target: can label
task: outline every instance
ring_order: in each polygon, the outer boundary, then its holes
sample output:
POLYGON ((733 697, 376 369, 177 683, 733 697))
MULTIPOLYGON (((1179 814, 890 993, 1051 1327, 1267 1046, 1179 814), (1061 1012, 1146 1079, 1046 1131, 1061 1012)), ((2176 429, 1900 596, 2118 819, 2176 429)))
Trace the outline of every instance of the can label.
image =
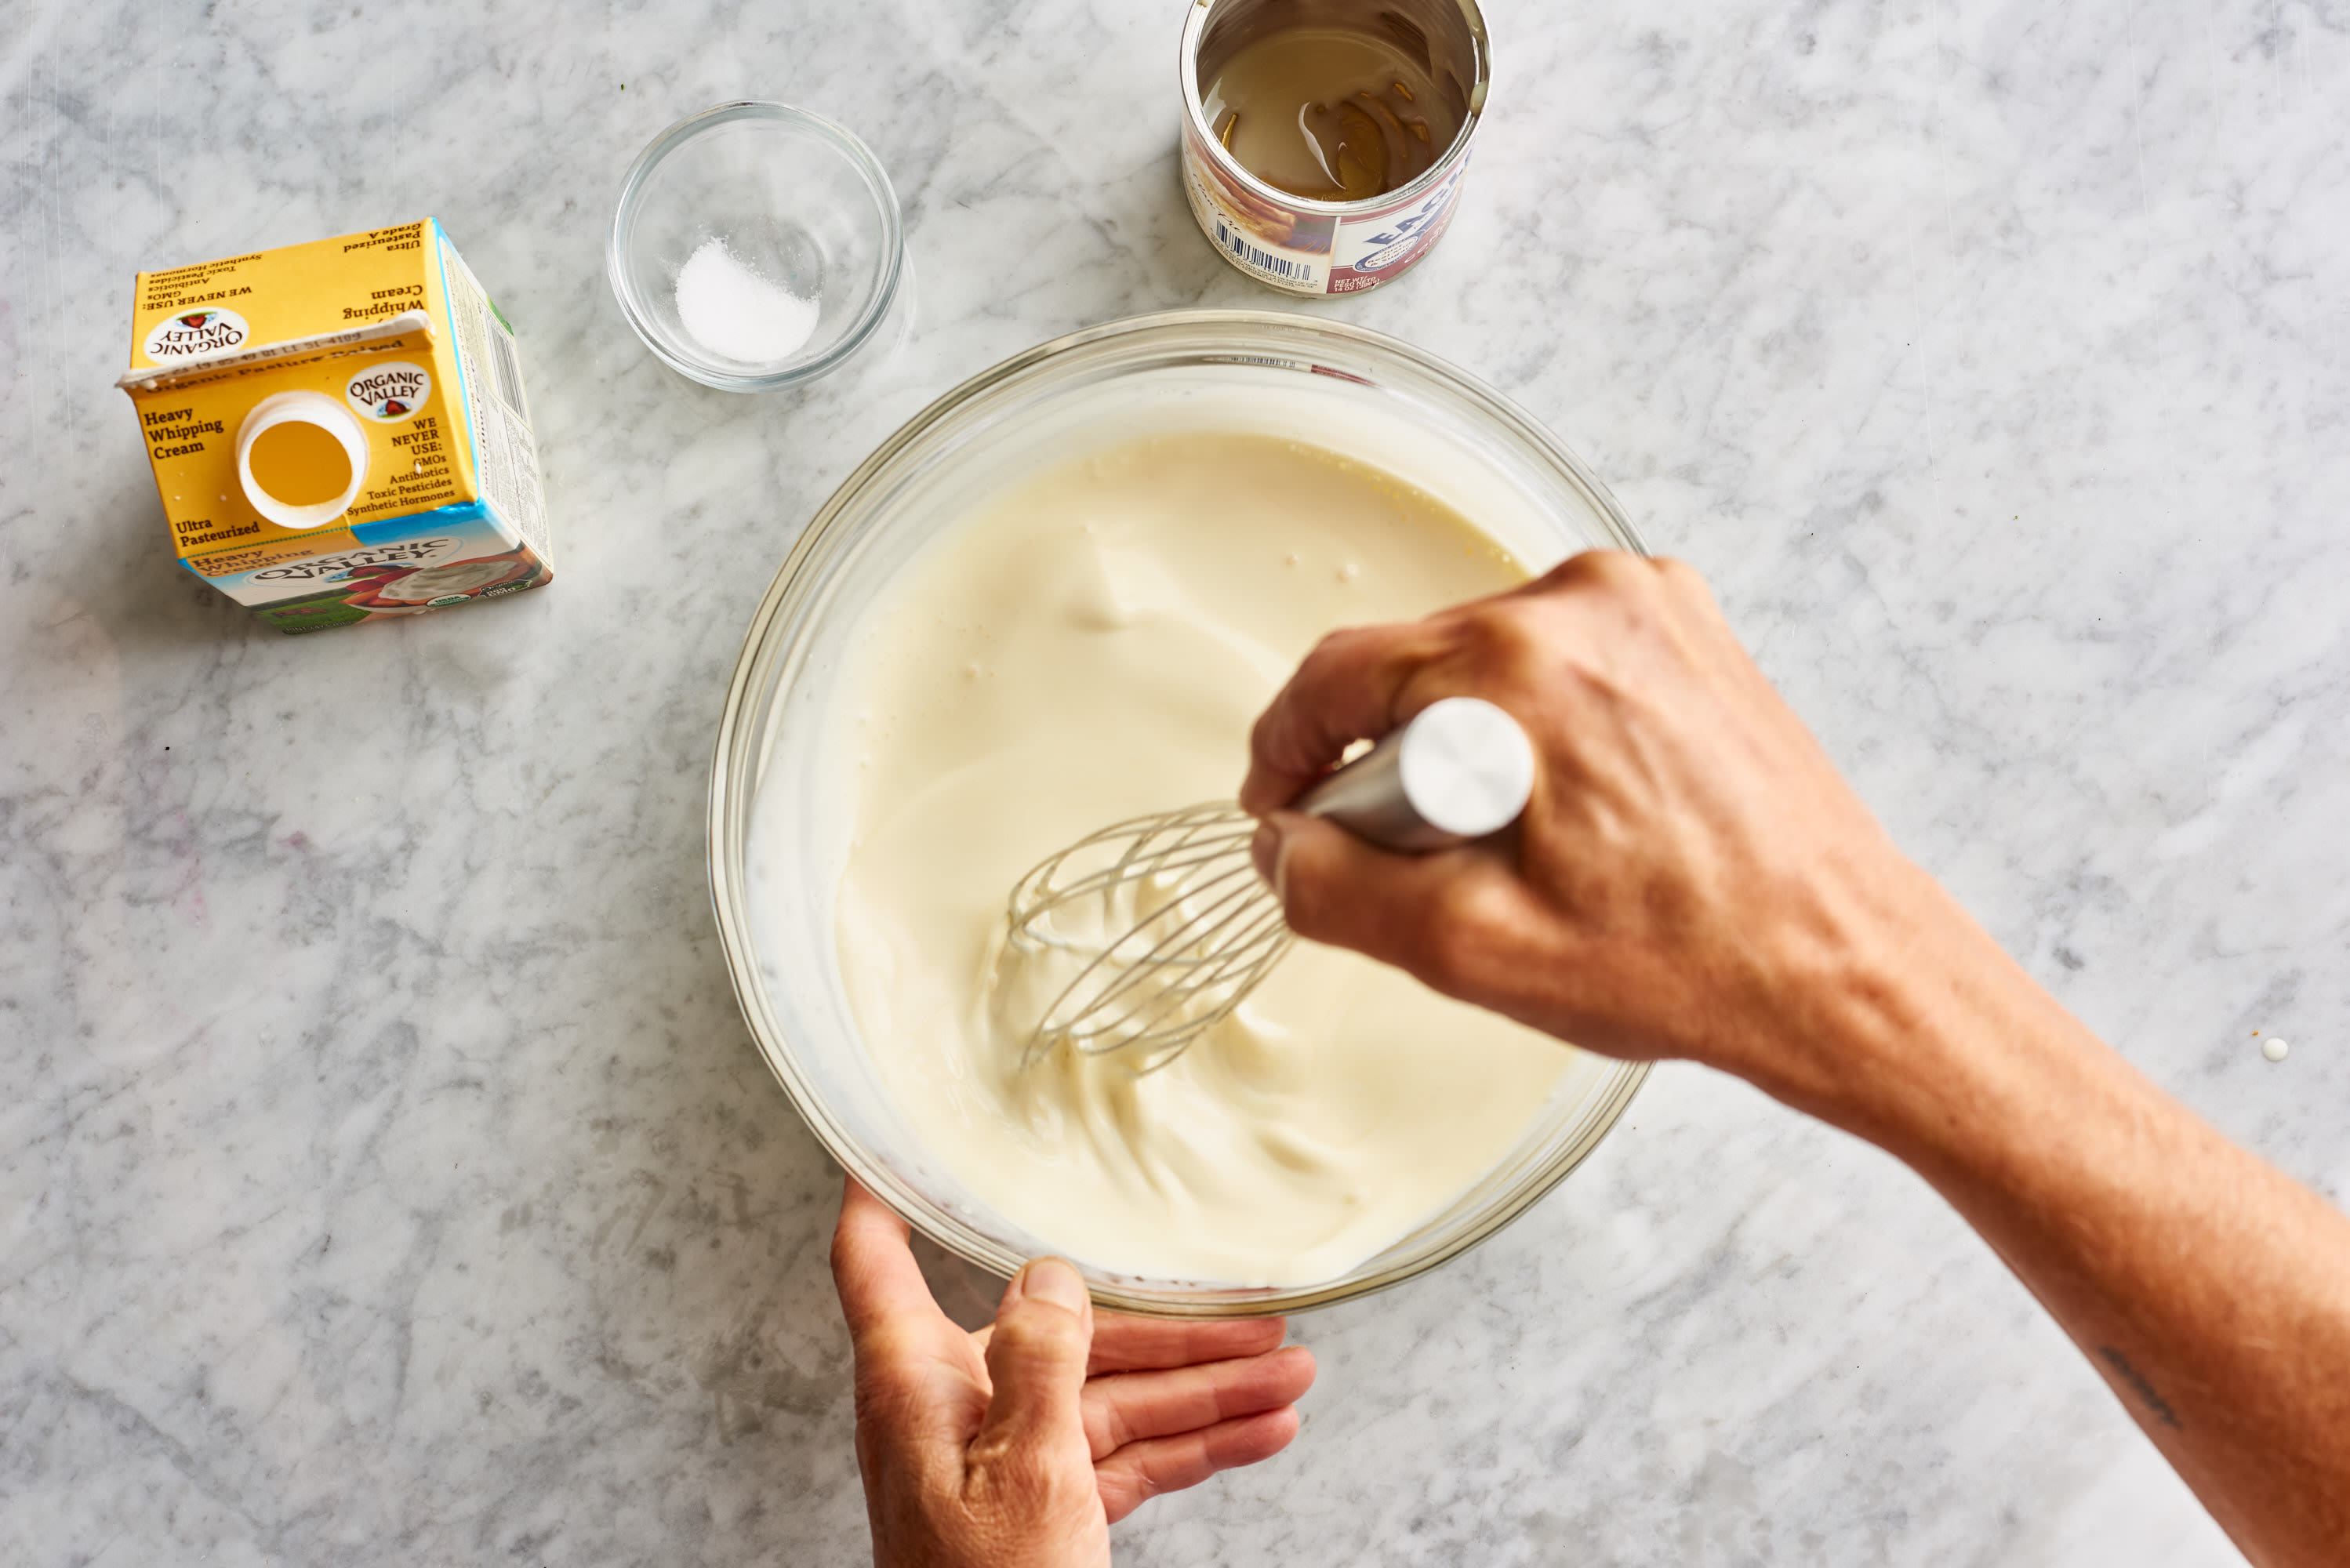
POLYGON ((1338 213, 1313 212, 1242 185, 1187 119, 1183 159, 1187 197, 1200 228, 1229 263, 1271 286, 1304 296, 1343 295, 1369 289, 1409 268, 1435 244, 1451 222, 1468 161, 1468 148, 1458 148, 1435 184, 1397 202, 1380 198, 1338 213))

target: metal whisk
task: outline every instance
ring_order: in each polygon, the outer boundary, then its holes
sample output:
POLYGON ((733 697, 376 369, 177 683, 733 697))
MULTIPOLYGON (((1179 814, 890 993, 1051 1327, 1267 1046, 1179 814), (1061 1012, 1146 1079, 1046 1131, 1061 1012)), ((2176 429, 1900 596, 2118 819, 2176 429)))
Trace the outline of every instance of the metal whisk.
MULTIPOLYGON (((1027 1040, 1025 1060, 1032 1062, 1062 1040, 1085 1054, 1130 1053, 1138 1072, 1154 1071, 1233 1012, 1283 957, 1294 940, 1276 898, 1256 875, 1247 852, 1257 823, 1234 804, 1212 802, 1130 819, 1101 829, 1041 862, 1017 882, 1007 903, 1010 952, 1080 966, 1043 1013, 1027 1040)), ((1422 853, 1495 833, 1517 819, 1531 794, 1535 761, 1525 733, 1504 711, 1477 698, 1440 700, 1305 793, 1294 809, 1331 819, 1385 848, 1422 853)))

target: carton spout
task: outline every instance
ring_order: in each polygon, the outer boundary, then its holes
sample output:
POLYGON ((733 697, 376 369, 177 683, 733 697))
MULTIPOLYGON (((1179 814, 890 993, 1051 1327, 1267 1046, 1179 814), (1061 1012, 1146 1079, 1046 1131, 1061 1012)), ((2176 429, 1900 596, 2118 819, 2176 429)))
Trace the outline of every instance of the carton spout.
POLYGON ((235 468, 242 491, 257 512, 281 527, 305 530, 322 526, 345 514, 366 483, 369 461, 369 441, 358 420, 337 400, 316 391, 296 390, 270 395, 255 405, 238 429, 235 468))

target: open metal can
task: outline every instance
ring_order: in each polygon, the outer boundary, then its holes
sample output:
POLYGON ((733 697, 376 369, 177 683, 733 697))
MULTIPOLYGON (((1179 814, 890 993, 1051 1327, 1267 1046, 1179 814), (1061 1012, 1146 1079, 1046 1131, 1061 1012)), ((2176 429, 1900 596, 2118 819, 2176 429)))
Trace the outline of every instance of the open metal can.
POLYGON ((1180 74, 1185 109, 1182 163, 1187 196, 1195 220, 1226 261, 1259 281, 1290 293, 1311 296, 1367 291, 1407 270, 1431 249, 1451 221, 1490 84, 1490 44, 1476 0, 1192 0, 1182 36, 1180 74), (1242 48, 1271 34, 1300 28, 1338 28, 1369 35, 1400 51, 1420 67, 1459 122, 1459 130, 1433 163, 1399 187, 1355 202, 1312 199, 1280 189, 1241 165, 1210 123, 1202 89, 1242 48))

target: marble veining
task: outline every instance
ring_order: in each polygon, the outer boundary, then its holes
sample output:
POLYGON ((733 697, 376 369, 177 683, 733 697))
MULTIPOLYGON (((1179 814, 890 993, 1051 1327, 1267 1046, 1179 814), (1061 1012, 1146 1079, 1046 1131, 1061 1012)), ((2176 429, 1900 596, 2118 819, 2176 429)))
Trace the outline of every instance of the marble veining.
MULTIPOLYGON (((2342 1202, 2350 940, 2350 19, 2304 0, 2168 6, 1670 1, 1566 8, 1494 0, 1495 93, 1457 226, 1418 273, 1367 297, 1299 306, 1229 271, 1195 234, 1175 180, 1175 5, 265 4, 19 0, 0 36, 0 1560, 30 1564, 850 1563, 865 1552, 840 1329, 823 1262, 837 1179, 750 1049, 716 949, 702 867, 705 773, 725 677, 761 588, 821 499, 894 423, 964 375, 1054 334, 1118 315, 1197 302, 1309 309, 1397 333, 1483 375, 1562 433, 1612 484, 1652 542, 1707 569, 1738 625, 1895 831, 2070 1006, 2223 1128, 2342 1202), (504 605, 301 639, 277 638, 177 569, 121 395, 131 273, 431 214, 520 326, 562 556, 557 585, 504 605), (776 97, 838 118, 872 141, 906 202, 913 283, 880 347, 839 378, 765 400, 707 391, 661 369, 629 332, 603 282, 603 230, 628 159, 671 119, 733 96, 776 97)), ((1118 1535, 1128 1564, 2218 1564, 2230 1550, 2052 1325, 1969 1232, 1896 1164, 1722 1079, 1668 1067, 1596 1158, 1524 1221, 1436 1276, 1297 1324, 1324 1366, 1297 1447, 1269 1466, 1150 1506, 1118 1535)), ((954 1311, 983 1312, 982 1284, 931 1260, 954 1311)))

